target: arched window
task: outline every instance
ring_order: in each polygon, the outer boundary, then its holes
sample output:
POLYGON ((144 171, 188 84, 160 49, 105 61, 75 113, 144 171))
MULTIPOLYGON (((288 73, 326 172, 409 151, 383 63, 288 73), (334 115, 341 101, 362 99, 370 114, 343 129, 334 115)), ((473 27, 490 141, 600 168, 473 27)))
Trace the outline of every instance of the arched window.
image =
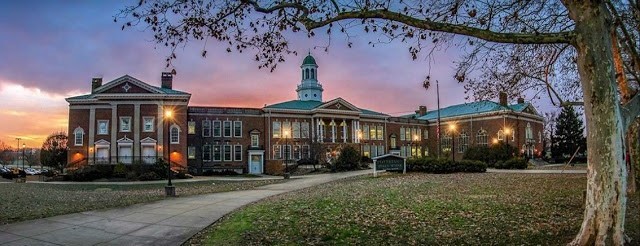
POLYGON ((526 134, 526 139, 529 141, 533 140, 534 137, 533 136, 532 129, 530 123, 527 123, 525 134, 526 134))
POLYGON ((175 124, 170 127, 170 143, 173 144, 177 144, 179 143, 180 131, 179 127, 175 124))
POLYGON ((503 141, 504 139, 504 135, 503 130, 499 130, 497 136, 497 137, 499 141, 503 141))
POLYGON ((306 69, 305 70, 305 79, 309 79, 310 75, 310 72, 308 68, 306 69))
POLYGON ((478 131, 476 138, 476 143, 479 145, 483 146, 487 146, 488 144, 486 131, 482 129, 478 131))
POLYGON ((82 146, 83 144, 83 140, 84 132, 83 128, 79 127, 77 127, 74 131, 74 145, 77 146, 82 146))
POLYGON ((317 78, 316 77, 315 69, 311 69, 311 78, 313 79, 317 78))

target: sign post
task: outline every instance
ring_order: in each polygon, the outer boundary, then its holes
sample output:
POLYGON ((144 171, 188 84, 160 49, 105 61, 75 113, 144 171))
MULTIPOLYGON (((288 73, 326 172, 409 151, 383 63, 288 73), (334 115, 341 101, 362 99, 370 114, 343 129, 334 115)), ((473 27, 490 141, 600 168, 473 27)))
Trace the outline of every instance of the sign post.
POLYGON ((406 158, 397 155, 389 154, 384 155, 373 158, 373 173, 374 177, 377 177, 377 170, 396 171, 402 171, 404 175, 406 172, 406 158))

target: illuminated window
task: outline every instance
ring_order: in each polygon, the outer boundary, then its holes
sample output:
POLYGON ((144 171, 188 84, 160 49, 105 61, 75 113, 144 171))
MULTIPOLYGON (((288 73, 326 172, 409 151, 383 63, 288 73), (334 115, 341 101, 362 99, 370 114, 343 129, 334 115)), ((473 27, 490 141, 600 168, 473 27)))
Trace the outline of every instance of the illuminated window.
MULTIPOLYGON (((195 159, 196 151, 194 146, 189 146, 188 149, 188 159, 195 159)), ((209 161, 210 159, 210 146, 207 146, 207 147, 209 151, 209 161)), ((203 147, 203 153, 204 153, 205 147, 203 147)), ((203 160, 204 158, 204 154, 203 155, 203 160)))
POLYGON ((383 126, 377 126, 377 139, 380 140, 384 140, 383 136, 384 134, 383 126))
POLYGON ((195 122, 193 121, 189 121, 188 124, 188 134, 195 134, 195 122))
POLYGON ((83 141, 84 131, 81 127, 77 127, 74 131, 74 145, 77 146, 81 146, 83 145, 83 141))
POLYGON ((486 131, 481 129, 482 130, 479 130, 476 136, 476 143, 481 146, 486 146, 488 145, 488 141, 486 131))

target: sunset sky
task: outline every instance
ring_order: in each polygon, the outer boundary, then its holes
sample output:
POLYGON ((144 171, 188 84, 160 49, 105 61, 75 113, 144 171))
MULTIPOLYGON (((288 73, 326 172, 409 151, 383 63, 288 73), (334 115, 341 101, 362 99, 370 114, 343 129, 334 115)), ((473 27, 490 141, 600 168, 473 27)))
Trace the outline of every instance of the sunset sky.
MULTIPOLYGON (((103 77, 106 82, 127 74, 153 85, 159 85, 160 75, 165 69, 164 60, 169 51, 150 42, 152 35, 140 28, 121 31, 121 23, 113 23, 113 17, 126 4, 118 1, 78 1, 12 1, 0 3, 0 141, 15 147, 17 137, 25 139, 28 147, 40 147, 46 136, 55 131, 67 131, 68 105, 64 98, 90 92, 91 77, 103 77)), ((326 37, 311 39, 302 34, 291 39, 292 47, 300 53, 297 57, 292 55, 272 73, 265 69, 259 70, 253 59, 255 51, 251 50, 242 54, 225 52, 226 47, 210 41, 207 46, 208 58, 201 58, 199 54, 205 45, 201 43, 191 43, 184 49, 178 50, 178 59, 174 64, 178 72, 174 80, 174 88, 191 93, 191 105, 258 107, 296 98, 295 87, 300 81, 299 66, 309 48, 320 66, 318 76, 325 89, 324 100, 342 97, 357 106, 395 115, 414 111, 420 105, 426 105, 430 110, 436 108, 435 86, 427 92, 421 87, 431 65, 431 78, 440 80, 441 106, 446 106, 465 102, 463 87, 453 80, 454 60, 459 57, 459 52, 453 48, 437 52, 434 62, 429 63, 424 56, 415 61, 411 60, 406 44, 394 43, 372 47, 366 44, 373 37, 360 35, 353 39, 354 48, 347 48, 343 36, 334 36, 328 53, 315 46, 326 44, 326 37)))

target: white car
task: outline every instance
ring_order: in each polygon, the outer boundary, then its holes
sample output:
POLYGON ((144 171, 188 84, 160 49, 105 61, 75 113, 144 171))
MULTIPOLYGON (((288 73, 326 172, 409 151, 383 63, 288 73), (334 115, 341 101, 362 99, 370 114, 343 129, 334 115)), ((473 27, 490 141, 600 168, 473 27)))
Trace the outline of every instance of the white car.
POLYGON ((38 171, 34 170, 36 169, 30 168, 25 168, 25 170, 24 170, 27 175, 35 175, 39 174, 38 171))

